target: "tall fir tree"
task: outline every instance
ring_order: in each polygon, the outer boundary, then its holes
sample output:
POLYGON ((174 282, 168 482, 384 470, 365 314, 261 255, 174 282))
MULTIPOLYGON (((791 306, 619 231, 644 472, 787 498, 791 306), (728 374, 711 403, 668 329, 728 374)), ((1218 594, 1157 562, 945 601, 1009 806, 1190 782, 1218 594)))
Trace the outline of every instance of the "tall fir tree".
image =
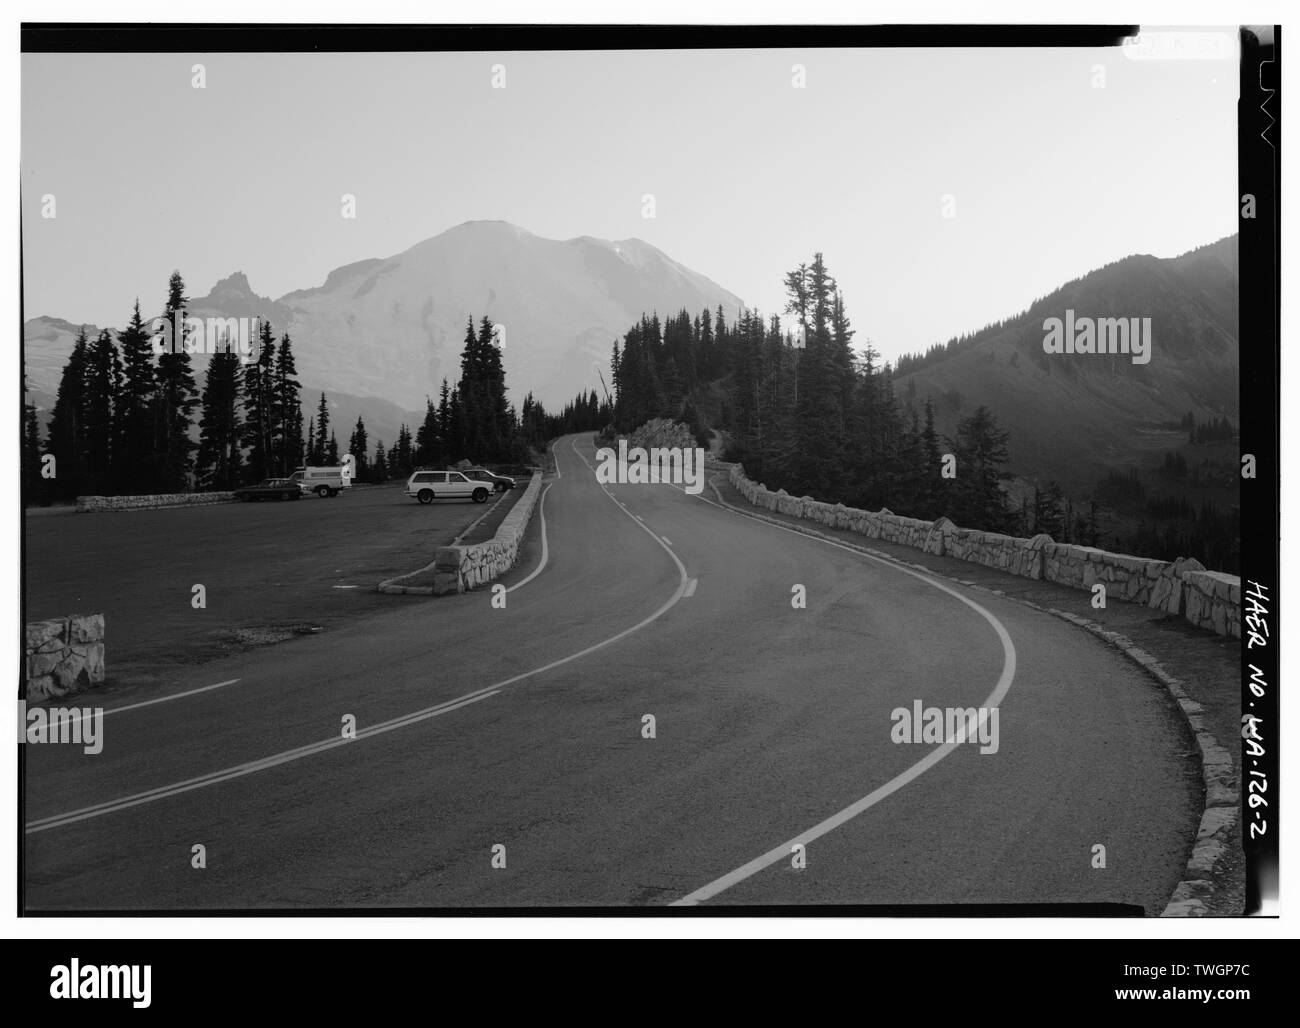
POLYGON ((114 472, 117 492, 124 494, 142 494, 156 491, 154 477, 156 470, 154 450, 157 439, 154 421, 158 387, 158 380, 150 334, 143 321, 137 297, 127 326, 118 335, 123 371, 122 386, 116 401, 114 452, 114 472))
POLYGON ((337 462, 337 446, 334 447, 335 455, 332 459, 329 455, 330 451, 327 435, 329 429, 330 419, 329 408, 325 393, 322 392, 317 408, 316 421, 317 441, 315 449, 314 463, 324 466, 331 466, 337 462))
POLYGON ((1008 460, 1008 433, 1000 428, 991 410, 981 405, 972 415, 959 422, 957 436, 953 443, 958 468, 954 501, 957 508, 955 519, 959 525, 1003 532, 1009 528, 1009 514, 1000 482, 1008 476, 1005 466, 1008 460))
MULTIPOLYGON (((426 410, 424 419, 416 433, 414 461, 421 467, 440 468, 445 462, 442 435, 442 423, 437 409, 430 398, 426 397, 426 410)), ((448 384, 444 378, 442 388, 445 396, 448 384)))
POLYGON ((369 457, 367 453, 368 440, 366 431, 362 417, 359 415, 355 426, 349 440, 348 451, 353 457, 354 463, 354 471, 357 481, 366 482, 370 481, 369 464, 369 457))
POLYGON ((399 429, 398 440, 394 451, 389 454, 390 472, 405 475, 410 473, 413 467, 412 458, 413 453, 411 432, 404 422, 399 429))
POLYGON ((274 431, 273 450, 274 454, 273 467, 274 473, 282 476, 290 474, 302 464, 304 446, 301 401, 301 386, 296 377, 296 367, 290 337, 286 332, 281 340, 275 363, 275 382, 272 401, 274 431))
POLYGON ((85 430, 86 486, 89 493, 102 495, 116 492, 115 455, 113 445, 116 434, 114 400, 122 393, 122 366, 111 332, 105 328, 88 348, 83 407, 85 430))
POLYGON ((85 491, 88 479, 86 444, 85 401, 89 345, 84 325, 76 337, 71 355, 63 370, 48 428, 48 451, 54 459, 52 494, 68 500, 85 491))
POLYGON ((236 352, 225 351, 214 354, 209 362, 201 405, 200 439, 196 465, 196 477, 200 489, 218 491, 235 489, 243 481, 240 413, 240 359, 236 352))
POLYGON ((246 364, 243 373, 243 407, 242 442, 247 449, 246 472, 247 480, 255 482, 274 474, 273 402, 275 382, 275 342, 271 325, 263 320, 259 333, 257 359, 246 364))
POLYGON ((163 316, 168 326, 182 325, 181 338, 168 337, 170 344, 158 358, 157 371, 158 390, 155 399, 155 488, 162 492, 182 492, 189 489, 195 444, 189 436, 198 394, 187 348, 192 343, 184 326, 187 299, 183 280, 178 270, 169 279, 168 294, 163 316))

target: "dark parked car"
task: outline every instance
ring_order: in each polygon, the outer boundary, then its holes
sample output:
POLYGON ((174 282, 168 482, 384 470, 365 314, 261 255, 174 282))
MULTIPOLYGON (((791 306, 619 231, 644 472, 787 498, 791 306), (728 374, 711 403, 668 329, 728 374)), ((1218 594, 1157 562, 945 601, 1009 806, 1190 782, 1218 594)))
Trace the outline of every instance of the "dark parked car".
POLYGON ((469 478, 491 483, 495 492, 507 491, 514 488, 516 484, 515 480, 510 477, 493 473, 482 467, 464 469, 462 473, 469 478))
POLYGON ((298 483, 292 479, 284 478, 272 478, 263 480, 256 485, 243 487, 234 491, 235 499, 245 502, 264 499, 287 500, 296 500, 301 497, 302 491, 298 483))

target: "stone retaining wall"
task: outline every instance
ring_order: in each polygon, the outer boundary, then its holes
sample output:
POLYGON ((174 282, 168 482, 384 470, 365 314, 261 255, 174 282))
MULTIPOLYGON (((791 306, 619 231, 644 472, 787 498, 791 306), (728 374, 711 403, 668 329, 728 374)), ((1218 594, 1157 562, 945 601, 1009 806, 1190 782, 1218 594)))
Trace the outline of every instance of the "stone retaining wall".
POLYGON ((1196 559, 1184 558, 1171 562, 1136 557, 1073 544, 1056 543, 1045 533, 1027 539, 959 527, 944 516, 933 522, 897 516, 886 509, 873 512, 788 495, 783 489, 773 492, 746 477, 741 463, 730 465, 729 481, 755 507, 941 555, 954 557, 1020 576, 1087 590, 1099 582, 1105 585, 1107 596, 1179 614, 1196 626, 1239 639, 1241 630, 1241 585, 1239 577, 1206 570, 1196 559))
POLYGON ((540 470, 534 472, 523 494, 499 525, 493 539, 481 543, 440 547, 435 554, 433 592, 437 595, 465 592, 491 581, 508 571, 516 561, 519 549, 541 490, 543 475, 540 470))
POLYGON ((150 509, 234 502, 233 491, 121 496, 77 496, 76 501, 76 513, 150 509))
POLYGON ((24 698, 33 702, 63 696, 102 684, 105 678, 104 619, 102 614, 72 616, 25 624, 25 665, 24 698))

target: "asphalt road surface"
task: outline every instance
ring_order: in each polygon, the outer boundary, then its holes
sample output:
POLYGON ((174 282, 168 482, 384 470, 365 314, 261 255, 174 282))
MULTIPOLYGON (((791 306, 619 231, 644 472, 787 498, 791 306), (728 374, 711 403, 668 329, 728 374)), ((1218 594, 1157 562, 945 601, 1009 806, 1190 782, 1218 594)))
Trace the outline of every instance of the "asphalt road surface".
POLYGON ((66 745, 26 745, 25 900, 29 910, 246 909, 704 904, 1119 903, 1158 915, 1180 877, 1200 817, 1200 778, 1182 720, 1164 693, 1111 648, 1059 619, 736 514, 668 485, 597 485, 591 440, 565 437, 525 554, 507 578, 506 609, 494 609, 490 591, 389 606, 316 635, 202 664, 183 680, 107 713, 100 755, 66 745), (999 748, 893 742, 892 710, 923 706, 998 707, 999 748), (806 610, 792 606, 795 585, 806 587, 806 610), (805 867, 792 867, 792 845, 803 844, 805 867), (341 737, 347 716, 355 717, 357 738, 341 737), (643 737, 644 715, 654 715, 655 738, 643 737), (194 868, 194 846, 204 846, 206 868, 194 868))
POLYGON ((405 495, 401 485, 355 488, 336 498, 305 497, 297 502, 265 502, 77 515, 70 508, 34 510, 26 517, 27 622, 79 613, 105 612, 108 644, 108 668, 114 690, 154 686, 191 672, 186 666, 311 628, 326 629, 371 611, 392 609, 391 599, 374 593, 376 583, 420 568, 493 505, 461 500, 422 505, 405 495), (206 606, 200 609, 191 603, 194 584, 204 585, 206 606))

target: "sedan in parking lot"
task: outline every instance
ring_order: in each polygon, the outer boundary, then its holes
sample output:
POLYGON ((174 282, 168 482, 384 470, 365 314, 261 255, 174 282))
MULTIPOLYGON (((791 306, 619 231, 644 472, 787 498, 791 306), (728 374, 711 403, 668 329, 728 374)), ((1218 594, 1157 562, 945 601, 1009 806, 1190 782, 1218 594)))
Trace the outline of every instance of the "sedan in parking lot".
POLYGON ((507 476, 494 473, 482 467, 464 469, 463 473, 469 478, 485 482, 492 486, 494 491, 499 492, 507 491, 514 488, 516 484, 515 479, 507 476))
POLYGON ((284 478, 268 478, 255 485, 243 487, 234 491, 235 499, 245 502, 265 499, 282 500, 296 500, 301 497, 302 491, 298 483, 292 479, 284 478))

